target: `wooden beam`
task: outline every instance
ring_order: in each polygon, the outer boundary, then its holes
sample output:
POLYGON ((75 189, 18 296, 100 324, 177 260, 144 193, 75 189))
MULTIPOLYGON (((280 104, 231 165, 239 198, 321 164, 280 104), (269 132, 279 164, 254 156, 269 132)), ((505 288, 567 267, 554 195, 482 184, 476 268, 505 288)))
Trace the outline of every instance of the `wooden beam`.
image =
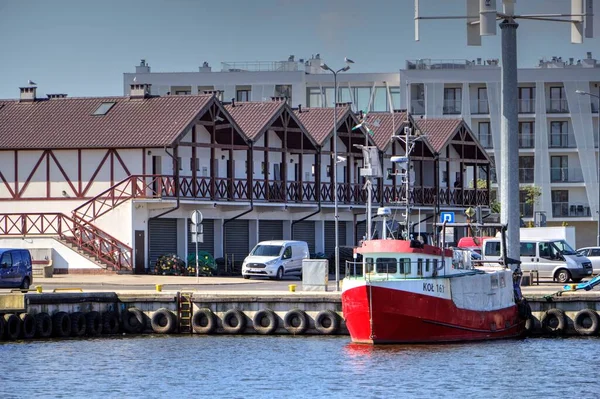
POLYGON ((224 144, 220 144, 214 143, 216 144, 204 143, 194 143, 186 142, 184 143, 179 143, 179 146, 184 147, 188 147, 211 148, 228 149, 239 150, 244 150, 244 151, 248 149, 248 145, 238 145, 224 144))
POLYGON ((228 123, 226 124, 222 124, 216 125, 216 130, 220 130, 234 127, 231 125, 233 124, 228 123))

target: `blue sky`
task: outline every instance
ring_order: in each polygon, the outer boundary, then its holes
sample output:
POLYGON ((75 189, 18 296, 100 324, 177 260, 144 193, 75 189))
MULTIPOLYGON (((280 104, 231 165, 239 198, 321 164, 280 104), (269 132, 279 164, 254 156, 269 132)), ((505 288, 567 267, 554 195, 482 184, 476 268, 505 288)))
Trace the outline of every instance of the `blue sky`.
MULTIPOLYGON (((357 72, 391 72, 403 68, 406 59, 429 58, 500 58, 499 36, 483 38, 483 47, 466 47, 465 23, 461 20, 425 21, 421 22, 421 42, 414 42, 413 0, 111 0, 95 1, 73 0, 0 0, 0 98, 18 98, 18 87, 26 84, 29 78, 38 84, 40 94, 62 92, 74 96, 122 95, 122 72, 133 72, 140 59, 145 58, 155 71, 195 71, 205 60, 218 70, 222 61, 260 61, 283 60, 293 53, 300 59, 318 53, 332 66, 341 65, 345 55, 357 62, 352 69, 357 72)), ((586 51, 593 51, 595 58, 600 58, 600 34, 581 45, 570 44, 570 24, 530 21, 522 21, 518 30, 519 42, 519 66, 534 66, 540 58, 554 56, 584 58, 586 51)), ((517 0, 516 8, 519 13, 554 13, 570 11, 570 0, 517 0)), ((465 15, 465 0, 421 0, 421 15, 465 15)), ((600 12, 595 17, 596 32, 600 32, 600 12)), ((596 9, 600 11, 600 1, 596 1, 596 9)))

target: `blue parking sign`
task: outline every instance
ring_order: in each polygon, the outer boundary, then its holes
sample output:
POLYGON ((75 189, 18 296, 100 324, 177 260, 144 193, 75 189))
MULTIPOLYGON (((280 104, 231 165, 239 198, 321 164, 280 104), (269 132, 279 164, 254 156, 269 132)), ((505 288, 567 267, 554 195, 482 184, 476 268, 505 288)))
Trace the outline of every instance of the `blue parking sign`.
POLYGON ((453 223, 454 223, 455 219, 455 215, 454 212, 441 212, 440 215, 440 223, 446 222, 453 223))

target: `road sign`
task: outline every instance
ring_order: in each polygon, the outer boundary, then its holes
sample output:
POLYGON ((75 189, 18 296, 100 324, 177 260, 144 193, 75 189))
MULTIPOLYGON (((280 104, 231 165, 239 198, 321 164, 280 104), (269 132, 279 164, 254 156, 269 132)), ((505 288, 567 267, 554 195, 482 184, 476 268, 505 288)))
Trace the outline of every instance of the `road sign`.
POLYGON ((201 224, 203 220, 203 216, 201 212, 197 210, 194 210, 191 215, 191 220, 193 224, 201 224))
POLYGON ((441 223, 445 222, 454 223, 455 221, 455 216, 454 212, 441 212, 440 215, 440 221, 441 223))
POLYGON ((192 224, 190 227, 191 234, 192 233, 203 233, 203 225, 201 224, 192 224))
POLYGON ((199 243, 203 243, 204 242, 203 237, 203 233, 191 233, 191 242, 199 243))
POLYGON ((472 218, 474 217, 476 213, 475 211, 472 207, 468 207, 464 212, 467 217, 472 218))

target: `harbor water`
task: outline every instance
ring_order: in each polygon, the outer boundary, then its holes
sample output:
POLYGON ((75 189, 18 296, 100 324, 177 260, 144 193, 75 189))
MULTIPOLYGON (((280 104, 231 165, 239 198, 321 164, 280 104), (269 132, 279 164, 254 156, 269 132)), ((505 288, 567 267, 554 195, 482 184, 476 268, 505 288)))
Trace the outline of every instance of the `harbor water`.
POLYGON ((153 335, 90 339, 44 340, 0 343, 0 398, 246 398, 457 398, 462 397, 505 398, 600 397, 600 388, 597 373, 600 338, 546 338, 462 344, 393 346, 369 346, 350 344, 348 337, 288 336, 163 336, 153 335))

